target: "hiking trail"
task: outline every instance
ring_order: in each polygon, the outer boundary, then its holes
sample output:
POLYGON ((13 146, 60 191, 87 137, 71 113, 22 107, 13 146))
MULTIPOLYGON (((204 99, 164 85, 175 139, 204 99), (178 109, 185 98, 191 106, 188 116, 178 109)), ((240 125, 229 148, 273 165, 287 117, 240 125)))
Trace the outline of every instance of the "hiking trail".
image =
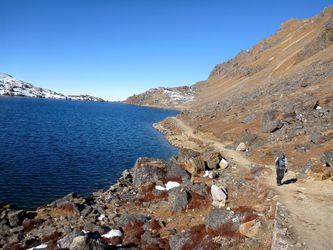
MULTIPOLYGON (((305 181, 286 184, 279 186, 276 185, 275 165, 264 165, 273 170, 270 174, 266 174, 266 176, 260 180, 264 181, 267 186, 275 191, 278 195, 277 201, 283 204, 286 208, 288 212, 287 225, 288 223, 288 230, 292 231, 298 242, 304 245, 306 249, 333 249, 333 203, 332 180, 318 181, 307 179, 305 181)), ((181 120, 176 118, 172 118, 175 124, 182 132, 185 137, 198 140, 213 147, 224 155, 228 159, 232 160, 240 166, 248 168, 255 163, 251 161, 240 152, 226 148, 226 146, 212 135, 195 131, 181 120)), ((288 172, 283 180, 291 179, 292 171, 288 172)))

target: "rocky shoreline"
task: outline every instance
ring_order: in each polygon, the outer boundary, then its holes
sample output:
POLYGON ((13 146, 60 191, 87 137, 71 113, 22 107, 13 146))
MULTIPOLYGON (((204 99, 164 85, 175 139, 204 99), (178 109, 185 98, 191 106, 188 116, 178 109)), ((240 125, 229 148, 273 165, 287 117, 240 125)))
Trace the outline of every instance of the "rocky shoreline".
POLYGON ((188 138, 174 127, 171 129, 160 124, 154 126, 165 134, 170 143, 180 148, 179 154, 168 161, 149 158, 139 158, 133 168, 124 171, 118 181, 107 190, 101 190, 92 194, 90 198, 84 198, 72 193, 34 211, 16 210, 4 205, 0 208, 0 249, 170 249, 191 249, 195 247, 203 249, 237 248, 252 247, 258 249, 268 249, 271 244, 274 221, 276 197, 275 193, 258 181, 264 173, 271 170, 261 166, 254 166, 249 169, 243 168, 217 151, 195 140, 188 138))

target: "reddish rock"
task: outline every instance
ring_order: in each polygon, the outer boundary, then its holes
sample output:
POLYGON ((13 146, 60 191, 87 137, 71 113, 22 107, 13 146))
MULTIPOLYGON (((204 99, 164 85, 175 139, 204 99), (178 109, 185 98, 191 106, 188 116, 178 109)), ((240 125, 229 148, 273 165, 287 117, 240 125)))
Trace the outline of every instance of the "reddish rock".
POLYGON ((197 225, 182 233, 180 233, 171 237, 169 242, 171 250, 177 250, 198 249, 220 249, 220 245, 212 241, 212 237, 207 234, 205 227, 205 225, 197 225))
POLYGON ((240 225, 239 230, 241 234, 247 237, 251 238, 255 237, 258 233, 259 229, 261 225, 260 222, 259 222, 255 220, 251 220, 251 221, 246 222, 240 225))
POLYGON ((139 246, 141 241, 141 237, 144 232, 143 226, 144 224, 144 222, 137 220, 131 220, 124 229, 124 232, 123 245, 132 245, 139 246))
POLYGON ((190 209, 194 209, 198 208, 202 206, 207 206, 205 205, 209 204, 209 199, 206 195, 206 197, 202 196, 195 192, 191 192, 190 195, 190 201, 188 205, 189 210, 190 209))

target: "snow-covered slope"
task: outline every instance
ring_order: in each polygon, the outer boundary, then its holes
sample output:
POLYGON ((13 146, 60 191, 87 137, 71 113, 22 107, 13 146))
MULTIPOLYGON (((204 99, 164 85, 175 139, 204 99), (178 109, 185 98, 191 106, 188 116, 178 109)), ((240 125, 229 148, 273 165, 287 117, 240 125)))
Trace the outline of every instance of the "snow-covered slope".
POLYGON ((86 101, 104 101, 103 99, 96 97, 85 95, 71 95, 67 96, 63 94, 55 92, 51 90, 33 86, 32 84, 16 79, 12 76, 5 73, 0 73, 0 95, 13 96, 17 96, 34 97, 39 98, 62 99, 66 99, 86 101))
POLYGON ((195 97, 195 92, 193 88, 186 86, 181 87, 167 88, 163 87, 155 88, 149 90, 143 93, 136 95, 134 95, 126 99, 125 102, 131 104, 147 106, 151 106, 169 108, 176 108, 181 109, 187 104, 191 102, 195 97))

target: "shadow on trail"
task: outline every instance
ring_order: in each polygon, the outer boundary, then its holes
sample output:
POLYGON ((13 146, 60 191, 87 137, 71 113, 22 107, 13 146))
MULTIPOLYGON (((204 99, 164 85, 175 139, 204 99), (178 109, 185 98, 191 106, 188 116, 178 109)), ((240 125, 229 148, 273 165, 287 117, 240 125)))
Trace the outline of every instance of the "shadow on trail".
POLYGON ((282 185, 286 185, 290 184, 295 183, 297 182, 297 178, 292 178, 290 179, 289 179, 283 182, 282 185))

